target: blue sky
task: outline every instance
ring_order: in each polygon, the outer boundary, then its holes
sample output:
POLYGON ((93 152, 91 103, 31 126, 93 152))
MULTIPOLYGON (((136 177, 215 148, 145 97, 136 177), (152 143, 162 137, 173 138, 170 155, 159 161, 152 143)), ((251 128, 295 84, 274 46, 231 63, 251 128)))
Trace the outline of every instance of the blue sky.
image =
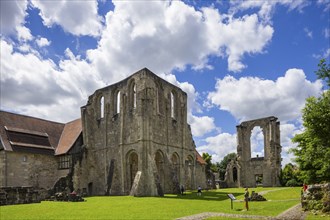
MULTIPOLYGON (((80 107, 86 103, 87 97, 97 89, 121 80, 145 66, 161 77, 183 89, 188 95, 188 118, 198 151, 211 153, 214 162, 220 161, 227 153, 236 152, 236 126, 242 121, 275 115, 281 122, 281 137, 283 164, 290 162, 294 156, 287 151, 294 146, 290 140, 293 135, 302 131, 301 111, 308 96, 319 96, 326 87, 316 77, 314 73, 321 58, 325 58, 329 64, 330 42, 330 0, 304 1, 300 0, 244 1, 111 1, 102 0, 78 1, 1 0, 1 96, 0 109, 62 122, 67 122, 80 117, 80 107)), ((261 131, 256 128, 252 135, 253 155, 263 155, 261 131)))

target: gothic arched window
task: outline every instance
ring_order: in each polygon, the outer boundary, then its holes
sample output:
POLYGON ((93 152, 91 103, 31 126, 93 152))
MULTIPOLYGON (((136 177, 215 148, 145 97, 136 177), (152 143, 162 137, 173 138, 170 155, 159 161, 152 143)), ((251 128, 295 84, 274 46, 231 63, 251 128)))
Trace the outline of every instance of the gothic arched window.
POLYGON ((134 83, 133 87, 133 91, 131 92, 133 92, 132 97, 133 95, 132 99, 133 97, 133 108, 135 109, 137 105, 137 99, 136 88, 136 84, 134 83))
POLYGON ((120 106, 121 102, 120 104, 121 98, 121 92, 119 91, 117 92, 116 101, 116 112, 117 114, 120 113, 120 106))
POLYGON ((100 105, 99 118, 104 118, 104 107, 105 109, 104 101, 104 97, 103 95, 100 99, 100 104, 99 102, 100 105))
POLYGON ((171 97, 170 96, 170 101, 171 107, 170 105, 171 109, 170 107, 171 111, 171 117, 174 118, 175 118, 175 102, 176 102, 174 93, 172 91, 170 95, 171 97))

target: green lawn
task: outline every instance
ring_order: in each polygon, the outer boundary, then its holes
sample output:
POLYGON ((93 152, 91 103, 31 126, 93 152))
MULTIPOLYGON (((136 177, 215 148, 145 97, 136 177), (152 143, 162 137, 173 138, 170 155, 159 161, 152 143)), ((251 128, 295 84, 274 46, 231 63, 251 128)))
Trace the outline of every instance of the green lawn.
POLYGON ((250 193, 253 190, 257 192, 263 191, 272 191, 264 195, 268 201, 264 202, 249 202, 250 210, 247 212, 241 212, 244 206, 243 199, 244 189, 225 189, 210 191, 204 191, 202 196, 196 196, 196 192, 187 192, 185 196, 168 194, 163 197, 129 197, 131 196, 90 197, 86 198, 87 202, 51 202, 47 201, 35 204, 31 204, 4 206, 0 207, 0 220, 31 219, 45 219, 49 220, 54 219, 173 219, 205 212, 217 212, 254 215, 275 216, 300 202, 300 187, 290 188, 259 188, 250 189, 250 193), (237 199, 234 203, 234 207, 231 211, 230 201, 227 197, 227 193, 231 193, 235 195, 237 199), (281 189, 276 191, 270 190, 281 189))

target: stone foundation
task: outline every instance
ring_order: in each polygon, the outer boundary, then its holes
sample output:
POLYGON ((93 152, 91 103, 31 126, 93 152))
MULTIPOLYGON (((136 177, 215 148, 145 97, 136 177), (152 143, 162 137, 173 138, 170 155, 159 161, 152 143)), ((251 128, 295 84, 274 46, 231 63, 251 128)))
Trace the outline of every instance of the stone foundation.
POLYGON ((323 184, 309 185, 306 191, 302 193, 301 199, 302 207, 305 211, 317 210, 326 213, 330 213, 330 183, 325 183, 327 184, 323 184))
POLYGON ((1 187, 0 190, 0 205, 9 205, 20 204, 35 203, 39 203, 41 200, 41 196, 40 198, 39 192, 32 187, 1 187))

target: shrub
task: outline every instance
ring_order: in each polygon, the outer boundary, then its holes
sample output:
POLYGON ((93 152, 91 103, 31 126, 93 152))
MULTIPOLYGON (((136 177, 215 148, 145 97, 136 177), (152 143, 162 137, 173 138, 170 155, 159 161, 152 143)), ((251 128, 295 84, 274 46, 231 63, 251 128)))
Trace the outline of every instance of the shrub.
POLYGON ((292 179, 286 182, 286 186, 289 187, 299 186, 301 184, 299 183, 294 179, 292 179))

